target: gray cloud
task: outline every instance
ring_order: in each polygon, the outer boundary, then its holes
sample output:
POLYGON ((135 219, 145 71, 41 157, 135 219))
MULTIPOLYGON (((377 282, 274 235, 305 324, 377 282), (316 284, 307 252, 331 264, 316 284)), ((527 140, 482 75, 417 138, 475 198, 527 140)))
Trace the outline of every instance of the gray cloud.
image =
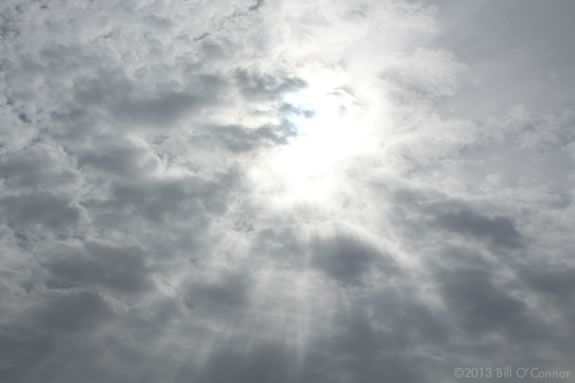
POLYGON ((150 287, 148 266, 146 264, 146 257, 139 248, 117 248, 112 246, 93 243, 87 243, 83 249, 59 249, 59 254, 52 257, 44 266, 51 274, 53 279, 48 282, 50 286, 67 286, 72 287, 77 286, 86 287, 93 286, 99 288, 109 289, 123 293, 138 293, 150 287))
POLYGON ((12 188, 24 188, 37 189, 46 188, 55 189, 68 185, 72 186, 79 183, 80 175, 69 160, 66 154, 62 149, 53 147, 47 143, 37 143, 28 148, 25 153, 21 151, 9 151, 5 153, 0 163, 0 175, 5 181, 8 186, 12 188))
POLYGON ((385 256, 371 245, 353 237, 348 237, 344 234, 330 238, 317 238, 313 240, 311 244, 312 254, 312 265, 325 273, 332 278, 343 284, 349 283, 354 284, 360 283, 363 276, 369 272, 377 261, 385 256))
POLYGON ((575 363, 573 277, 575 160, 571 76, 573 54, 568 0, 554 3, 477 1, 472 4, 440 0, 427 4, 410 1, 318 2, 267 0, 235 4, 225 1, 30 2, 6 0, 0 4, 0 340, 0 381, 9 383, 216 382, 456 382, 453 367, 529 366, 568 369, 575 363), (336 105, 346 97, 327 100, 338 89, 345 89, 351 105, 336 105))
POLYGON ((240 69, 234 74, 239 87, 240 92, 247 98, 257 100, 274 99, 283 93, 305 88, 307 85, 305 81, 299 78, 286 75, 277 75, 240 69))
POLYGON ((197 109, 206 104, 206 100, 201 97, 196 95, 178 92, 169 92, 150 98, 134 98, 130 100, 122 101, 112 107, 113 114, 121 119, 126 119, 135 122, 154 125, 160 128, 165 128, 189 113, 197 109))
POLYGON ((100 295, 89 292, 71 292, 73 293, 48 295, 45 299, 25 311, 19 321, 11 324, 8 328, 4 323, 2 327, 2 336, 0 340, 0 354, 3 362, 0 371, 0 376, 10 381, 18 382, 33 378, 35 372, 30 368, 30 363, 42 363, 63 343, 62 337, 78 336, 82 339, 82 334, 95 330, 113 316, 113 311, 100 295))
POLYGON ((40 192, 31 194, 24 194, 17 196, 8 196, 2 199, 4 218, 8 223, 20 227, 43 226, 47 231, 55 230, 57 231, 69 228, 78 223, 81 217, 81 209, 67 198, 60 197, 46 192, 40 192))
POLYGON ((241 273, 227 273, 219 278, 220 280, 214 282, 194 283, 190 286, 188 295, 185 299, 186 305, 192 309, 196 308, 198 305, 210 307, 215 306, 215 307, 236 308, 242 309, 249 304, 249 292, 251 285, 250 277, 241 273))
POLYGON ((204 135, 194 140, 203 141, 211 139, 232 152, 239 153, 252 151, 270 146, 286 144, 289 137, 294 135, 293 130, 287 121, 278 126, 262 126, 257 128, 253 128, 237 125, 214 126, 206 127, 204 135))
POLYGON ((454 272, 441 276, 443 283, 444 298, 448 306, 458 313, 458 317, 463 321, 462 325, 470 330, 485 333, 491 331, 497 331, 502 327, 512 327, 525 322, 521 317, 525 313, 526 307, 525 303, 518 299, 511 296, 501 289, 495 287, 484 269, 459 269, 454 272))
POLYGON ((512 247, 516 247, 521 245, 521 237, 512 220, 507 217, 498 216, 491 218, 482 216, 476 212, 469 210, 456 211, 458 212, 440 214, 435 221, 442 228, 465 235, 470 235, 482 239, 487 239, 496 245, 512 247))

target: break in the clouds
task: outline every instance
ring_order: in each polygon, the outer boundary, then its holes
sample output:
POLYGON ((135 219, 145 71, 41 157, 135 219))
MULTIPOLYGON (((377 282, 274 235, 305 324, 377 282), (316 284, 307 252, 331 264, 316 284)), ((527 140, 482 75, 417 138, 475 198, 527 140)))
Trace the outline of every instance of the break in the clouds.
POLYGON ((575 211, 573 206, 575 151, 574 76, 575 56, 572 1, 323 1, 182 1, 171 0, 43 1, 3 0, 0 11, 0 381, 8 383, 116 383, 457 382, 454 368, 470 368, 468 377, 509 366, 513 374, 505 381, 575 381, 575 211), (523 380, 516 368, 537 369, 523 380))

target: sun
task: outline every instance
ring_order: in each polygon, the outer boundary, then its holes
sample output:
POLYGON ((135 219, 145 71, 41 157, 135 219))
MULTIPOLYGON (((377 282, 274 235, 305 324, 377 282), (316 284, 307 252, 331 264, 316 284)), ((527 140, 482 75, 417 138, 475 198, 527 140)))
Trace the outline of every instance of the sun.
POLYGON ((346 84, 341 78, 330 73, 315 73, 308 82, 308 87, 300 91, 286 95, 283 102, 290 107, 283 118, 293 127, 293 135, 287 144, 275 148, 265 160, 267 176, 260 175, 260 181, 274 190, 276 201, 325 203, 338 192, 345 181, 345 173, 356 157, 372 152, 376 145, 373 135, 369 105, 362 97, 358 96, 358 90, 346 84))
POLYGON ((357 127, 360 111, 355 99, 346 89, 336 88, 318 91, 314 89, 295 95, 291 101, 298 109, 307 111, 307 114, 296 114, 287 118, 294 127, 294 134, 289 145, 283 148, 281 159, 284 172, 293 172, 303 177, 309 177, 320 176, 329 171, 341 161, 347 158, 357 151, 360 137, 357 127))

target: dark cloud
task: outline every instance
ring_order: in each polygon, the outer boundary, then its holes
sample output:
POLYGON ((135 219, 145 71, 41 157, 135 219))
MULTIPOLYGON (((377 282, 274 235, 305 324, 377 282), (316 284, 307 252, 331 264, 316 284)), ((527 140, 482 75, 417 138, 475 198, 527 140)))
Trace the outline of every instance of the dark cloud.
POLYGON ((280 96, 285 93, 296 91, 305 88, 307 85, 305 81, 300 78, 287 75, 278 75, 266 73, 262 73, 258 71, 240 69, 236 71, 235 76, 240 91, 247 99, 260 100, 275 100, 280 96))
POLYGON ((201 98, 190 94, 174 92, 169 92, 153 98, 145 99, 133 99, 128 101, 120 102, 114 109, 114 114, 119 117, 142 123, 156 125, 160 127, 165 127, 178 120, 195 107, 201 105, 201 98))
POLYGON ((0 368, 0 377, 3 381, 12 382, 21 382, 26 374, 27 367, 41 363, 48 357, 55 347, 55 343, 47 337, 34 333, 19 333, 16 331, 4 331, 0 338, 0 355, 3 362, 0 368))
POLYGON ((256 0, 254 4, 247 9, 250 11, 256 11, 260 8, 265 5, 265 1, 263 0, 256 0))
POLYGON ((23 312, 22 316, 12 323, 3 325, 0 337, 0 354, 3 362, 0 368, 0 376, 4 378, 9 382, 21 382, 33 379, 35 367, 46 361, 62 344, 67 337, 80 336, 96 329, 114 316, 112 308, 99 294, 81 291, 62 294, 51 294, 44 297, 44 299, 23 312))
POLYGON ((56 296, 44 306, 32 309, 32 325, 40 331, 44 330, 62 332, 84 331, 93 329, 112 316, 113 312, 109 304, 105 302, 99 294, 88 292, 73 292, 56 296))
POLYGON ((19 227, 28 227, 41 226, 50 231, 61 231, 72 227, 80 222, 81 214, 81 209, 68 198, 51 194, 47 192, 37 192, 13 196, 9 196, 2 199, 3 211, 4 220, 13 225, 19 227))
POLYGON ((575 288, 575 282, 572 277, 574 271, 572 267, 566 266, 567 267, 554 269, 540 270, 534 270, 525 274, 525 279, 537 290, 554 297, 564 299, 569 299, 572 295, 572 293, 575 288))
POLYGON ((370 272, 377 261, 384 257, 378 250, 368 243, 356 238, 344 234, 331 237, 314 239, 311 244, 312 254, 312 265, 340 283, 347 284, 358 284, 366 274, 370 272))
POLYGON ((238 153, 247 152, 275 145, 286 144, 289 137, 294 135, 293 129, 287 121, 278 126, 263 126, 256 128, 245 127, 240 125, 212 126, 206 128, 206 136, 211 138, 215 141, 220 143, 227 149, 233 152, 238 153))
POLYGON ((201 215, 205 212, 225 212, 227 196, 237 179, 232 173, 220 175, 213 181, 194 176, 163 180, 152 179, 136 180, 132 182, 115 184, 112 189, 114 198, 109 200, 105 205, 115 209, 123 209, 127 212, 135 211, 140 215, 155 221, 161 221, 171 216, 177 216, 182 214, 201 215))
POLYGON ((485 239, 498 246, 517 247, 521 245, 521 237, 512 220, 507 217, 497 216, 492 218, 483 216, 471 210, 463 210, 454 212, 441 214, 436 218, 435 223, 440 227, 447 230, 465 235, 469 235, 481 239, 485 239))
MULTIPOLYGON (((74 82, 75 97, 79 103, 89 108, 102 107, 109 109, 112 116, 122 121, 160 128, 167 128, 189 114, 218 104, 224 97, 227 85, 224 79, 212 74, 195 74, 188 79, 189 89, 175 89, 171 86, 162 84, 156 89, 146 89, 136 82, 127 78, 122 72, 108 70, 100 73, 97 77, 80 78, 74 82)), ((178 84, 178 88, 182 88, 182 84, 178 84)))
MULTIPOLYGON (((524 245, 524 239, 517 227, 513 217, 504 216, 496 212, 484 213, 479 211, 480 208, 461 200, 451 198, 444 194, 433 190, 401 190, 394 193, 393 197, 396 202, 394 208, 396 213, 393 219, 401 224, 401 229, 407 234, 415 238, 430 234, 435 231, 451 233, 460 236, 483 241, 495 246, 510 249, 519 248, 524 245)), ((486 212, 492 209, 482 208, 486 212)))
POLYGON ((296 376, 296 372, 290 370, 290 363, 289 357, 281 345, 275 344, 262 344, 247 350, 241 350, 239 346, 226 348, 219 350, 212 355, 198 376, 194 376, 194 372, 184 368, 180 371, 180 375, 175 382, 187 382, 190 378, 195 379, 199 382, 207 382, 222 383, 242 381, 246 381, 285 382, 290 380, 290 376, 296 376))
POLYGON ((562 330, 568 332, 572 331, 572 324, 575 317, 575 311, 573 303, 574 298, 575 284, 572 277, 574 270, 571 265, 557 266, 551 266, 543 264, 529 264, 527 269, 525 265, 518 267, 518 273, 523 282, 537 293, 541 299, 545 301, 548 312, 554 312, 563 322, 561 326, 566 324, 570 328, 562 330))
POLYGON ((154 153, 153 149, 142 141, 136 141, 132 139, 122 139, 112 136, 104 136, 93 140, 88 148, 83 149, 77 153, 79 166, 85 169, 95 170, 99 172, 103 172, 106 176, 131 177, 145 177, 156 172, 160 169, 161 163, 159 156, 154 153))
POLYGON ((57 255, 51 258, 44 266, 51 273, 52 279, 48 282, 51 286, 82 287, 93 287, 107 289, 121 293, 139 293, 152 286, 149 277, 150 270, 146 264, 146 256, 141 249, 132 247, 122 248, 96 243, 86 243, 84 247, 77 249, 60 249, 57 255))
POLYGON ((442 281, 442 290, 447 304, 456 315, 463 321, 462 325, 472 331, 480 332, 484 334, 490 331, 498 331, 503 327, 511 327, 523 322, 522 318, 527 308, 526 304, 519 299, 513 297, 500 287, 495 286, 485 269, 457 269, 452 272, 446 272, 438 278, 442 281))
POLYGON ((197 283, 193 283, 189 288, 185 302, 188 307, 193 308, 199 305, 209 307, 211 306, 229 308, 236 308, 241 309, 247 306, 249 302, 249 295, 252 282, 249 276, 242 273, 228 272, 223 275, 213 282, 197 283))
POLYGON ((0 162, 0 175, 9 187, 37 189, 48 188, 53 189, 67 185, 73 185, 79 183, 80 175, 74 165, 65 152, 59 148, 55 148, 47 143, 37 143, 33 144, 24 151, 10 151, 4 154, 0 162))

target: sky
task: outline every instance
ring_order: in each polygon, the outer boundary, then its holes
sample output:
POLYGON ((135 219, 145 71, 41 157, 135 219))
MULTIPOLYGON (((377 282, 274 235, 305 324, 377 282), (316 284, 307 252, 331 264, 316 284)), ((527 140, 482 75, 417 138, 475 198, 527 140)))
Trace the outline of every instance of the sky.
POLYGON ((433 0, 424 2, 396 0, 249 0, 3 0, 0 4, 0 382, 9 383, 328 383, 504 381, 575 382, 575 204, 575 42, 575 2, 568 0, 433 0), (507 366, 512 375, 496 377, 507 366))

